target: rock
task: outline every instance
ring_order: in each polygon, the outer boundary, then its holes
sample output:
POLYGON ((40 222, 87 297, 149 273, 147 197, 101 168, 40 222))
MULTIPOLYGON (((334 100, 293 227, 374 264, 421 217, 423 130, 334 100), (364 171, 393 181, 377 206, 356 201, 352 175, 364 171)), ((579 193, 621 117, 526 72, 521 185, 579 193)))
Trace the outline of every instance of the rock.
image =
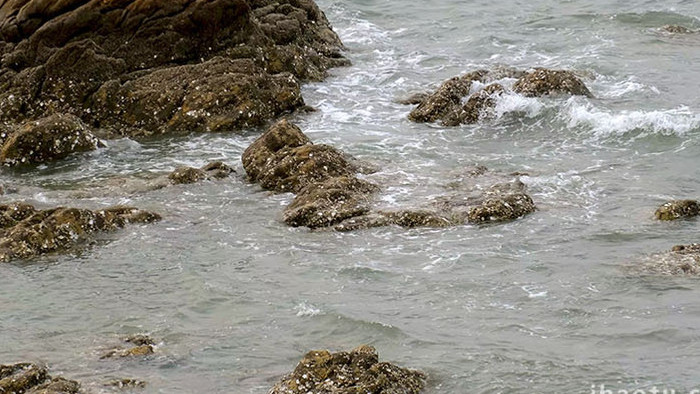
POLYGON ((36 210, 30 206, 23 206, 26 212, 33 212, 29 215, 21 214, 22 219, 0 231, 0 262, 6 262, 15 259, 26 259, 52 252, 65 252, 80 243, 88 239, 91 234, 100 231, 108 231, 123 227, 129 223, 150 223, 160 219, 159 215, 131 207, 118 206, 96 211, 91 211, 86 209, 68 208, 62 207, 44 210, 36 210))
POLYGON ((522 193, 513 193, 487 199, 477 206, 470 209, 467 216, 470 223, 478 224, 509 221, 519 218, 536 210, 534 203, 529 195, 522 193))
POLYGON ((12 365, 0 365, 0 392, 5 393, 46 394, 77 394, 80 390, 80 384, 75 381, 65 379, 60 377, 52 378, 48 373, 47 369, 30 363, 21 363, 12 365))
POLYGON ((46 162, 64 158, 74 153, 94 150, 101 146, 100 141, 91 133, 86 125, 78 118, 72 115, 53 115, 34 121, 27 122, 9 135, 4 141, 0 150, 0 162, 6 165, 14 165, 46 162))
POLYGON ((147 382, 142 381, 134 379, 116 379, 103 384, 107 387, 112 387, 120 389, 127 389, 144 388, 147 386, 147 382))
POLYGON ((220 179, 227 177, 234 171, 232 168, 222 162, 218 161, 209 163, 200 169, 184 166, 178 168, 167 176, 172 184, 189 184, 198 182, 203 180, 220 179))
POLYGON ((133 344, 138 346, 149 345, 155 345, 155 341, 148 335, 146 334, 136 334, 127 337, 123 339, 125 342, 133 344))
POLYGON ((552 95, 580 95, 590 97, 594 97, 586 86, 575 74, 570 71, 562 70, 554 70, 541 68, 537 68, 533 71, 525 75, 518 80, 513 87, 514 92, 530 97, 536 97, 552 95))
POLYGON ((153 345, 141 345, 126 349, 117 348, 119 349, 113 349, 109 351, 100 357, 100 359, 117 358, 141 357, 153 354, 155 351, 153 345))
POLYGON ((300 191, 290 205, 285 208, 284 215, 284 222, 293 227, 305 226, 311 228, 328 227, 347 219, 368 213, 370 209, 370 197, 379 190, 378 186, 354 177, 343 176, 331 178, 323 182, 308 185, 300 191))
POLYGON ((326 350, 308 352, 300 362, 292 373, 285 377, 270 390, 268 394, 300 394, 312 393, 316 394, 355 393, 390 393, 417 394, 422 390, 425 384, 426 376, 422 372, 399 367, 388 362, 379 362, 378 354, 372 346, 363 345, 349 352, 330 353, 326 350))
POLYGON ((0 365, 0 392, 5 393, 22 393, 44 382, 49 379, 48 371, 44 368, 31 363, 21 363, 12 365, 0 365))
POLYGON ((299 92, 299 80, 322 80, 328 68, 349 64, 340 54, 343 47, 321 10, 311 0, 186 0, 167 2, 152 0, 111 1, 95 0, 74 0, 55 2, 40 0, 24 0, 2 4, 0 15, 0 121, 20 122, 62 113, 75 115, 91 127, 100 128, 109 136, 137 136, 155 133, 230 130, 259 125, 284 113, 305 107, 299 92))
POLYGON ((483 70, 478 70, 464 75, 460 77, 453 78, 443 83, 437 90, 422 101, 408 116, 409 120, 416 122, 433 122, 441 120, 460 106, 462 98, 468 95, 472 86, 475 81, 482 82, 486 77, 489 71, 483 70))
POLYGON ((51 380, 40 385, 36 386, 25 392, 25 394, 76 394, 80 393, 81 386, 78 382, 58 377, 51 380))
POLYGON ((675 220, 681 218, 686 218, 700 215, 700 202, 693 200, 674 200, 666 203, 659 207, 655 212, 656 219, 666 221, 675 220))
POLYGON ((654 275, 685 275, 696 276, 700 275, 700 244, 691 244, 687 245, 676 245, 670 251, 653 255, 642 261, 626 268, 632 273, 645 275, 649 274, 654 275))
POLYGON ((460 124, 473 124, 484 118, 490 117, 493 110, 496 106, 496 98, 502 95, 506 91, 501 84, 494 83, 471 95, 464 105, 455 108, 442 119, 442 123, 446 126, 456 126, 460 124))
POLYGON ((349 162, 344 154, 331 146, 319 144, 311 144, 307 137, 295 126, 283 120, 271 127, 268 131, 245 150, 242 157, 243 165, 251 181, 259 183, 265 189, 280 192, 298 192, 309 184, 322 182, 333 177, 350 176, 356 173, 358 169, 349 162))
POLYGON ((666 25, 661 27, 661 30, 667 32, 667 33, 680 34, 689 34, 695 32, 695 31, 683 26, 677 25, 666 25))
POLYGON ((34 214, 36 211, 34 207, 28 204, 20 202, 15 202, 8 204, 0 205, 0 229, 8 228, 15 226, 19 222, 34 214))

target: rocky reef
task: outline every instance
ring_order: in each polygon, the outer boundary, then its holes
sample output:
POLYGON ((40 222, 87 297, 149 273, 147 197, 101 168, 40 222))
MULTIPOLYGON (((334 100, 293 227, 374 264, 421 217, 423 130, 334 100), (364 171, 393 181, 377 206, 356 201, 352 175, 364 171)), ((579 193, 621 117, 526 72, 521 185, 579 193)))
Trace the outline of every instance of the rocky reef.
POLYGON ((446 126, 455 126, 461 124, 472 124, 492 116, 499 96, 511 91, 496 81, 506 78, 517 79, 512 88, 512 92, 531 97, 562 95, 579 95, 592 97, 591 93, 582 81, 571 71, 537 68, 529 72, 506 68, 499 68, 492 70, 477 70, 446 81, 433 93, 424 95, 417 95, 401 102, 408 104, 419 104, 416 108, 411 111, 408 118, 415 122, 439 122, 446 126), (481 85, 487 85, 482 88, 476 88, 481 85))
POLYGON ((305 107, 300 91, 300 81, 323 79, 327 68, 349 64, 341 55, 342 44, 319 8, 310 0, 187 0, 168 2, 153 0, 123 0, 119 1, 79 0, 48 2, 41 0, 22 0, 1 3, 0 10, 0 119, 3 145, 0 160, 5 163, 40 162, 60 158, 73 151, 95 149, 99 144, 95 137, 138 136, 171 132, 226 131, 261 125, 283 114, 305 107), (33 143, 41 148, 31 152, 33 143), (46 142, 60 142, 56 147, 46 142))
POLYGON ((160 220, 160 215, 128 206, 117 206, 95 211, 84 209, 60 207, 51 209, 39 210, 28 204, 17 202, 0 205, 0 262, 6 262, 15 259, 26 259, 53 252, 67 252, 77 245, 88 240, 93 233, 114 230, 125 226, 130 223, 149 223, 160 220))
POLYGON ((364 393, 387 393, 418 394, 425 385, 426 375, 419 371, 403 368, 387 362, 379 362, 379 357, 376 351, 372 346, 362 345, 348 352, 342 352, 332 353, 326 350, 312 351, 308 352, 298 364, 292 373, 285 377, 270 390, 268 394, 292 394, 313 393, 317 394, 364 393))
POLYGON ((339 231, 346 231, 391 225, 406 227, 442 227, 470 223, 475 224, 494 223, 513 220, 535 211, 536 207, 530 196, 526 194, 526 187, 517 177, 505 176, 488 171, 485 167, 466 168, 461 181, 451 183, 453 191, 432 204, 419 209, 406 209, 395 211, 376 210, 373 203, 375 195, 381 191, 379 186, 356 177, 363 168, 346 155, 331 146, 313 143, 299 128, 284 119, 273 126, 246 149, 242 156, 243 165, 250 181, 257 183, 265 189, 277 192, 291 192, 297 195, 284 211, 284 220, 289 226, 300 227, 304 226, 312 229, 331 227, 339 231))
POLYGON ((30 363, 20 363, 9 365, 0 365, 0 392, 4 393, 43 394, 76 394, 80 392, 80 384, 75 381, 69 380, 59 377, 51 377, 46 368, 30 363))
POLYGON ((666 221, 692 217, 700 215, 700 203, 695 200, 672 200, 659 207, 655 212, 656 219, 666 221))

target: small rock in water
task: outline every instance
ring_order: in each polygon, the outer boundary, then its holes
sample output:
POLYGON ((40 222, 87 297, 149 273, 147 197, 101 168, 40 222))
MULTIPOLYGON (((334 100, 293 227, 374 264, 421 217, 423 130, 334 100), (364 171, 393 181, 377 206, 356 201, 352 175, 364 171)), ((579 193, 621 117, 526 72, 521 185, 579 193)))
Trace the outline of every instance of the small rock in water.
POLYGON ((229 175, 235 171, 229 166, 220 161, 216 161, 207 164, 200 169, 189 167, 179 167, 167 176, 172 184, 190 184, 205 180, 220 179, 230 176, 229 175))
POLYGON ((668 33, 679 34, 687 34, 695 32, 695 31, 683 26, 677 25, 664 25, 660 30, 664 31, 668 33))
POLYGON ((0 365, 0 393, 48 394, 76 394, 80 392, 80 384, 75 381, 65 379, 60 377, 52 378, 48 373, 47 369, 31 363, 21 363, 10 365, 0 365))
POLYGON ((134 379, 118 379, 107 382, 103 385, 107 387, 112 387, 120 389, 125 389, 144 388, 147 386, 147 382, 134 379))
POLYGON ((669 221, 684 218, 692 217, 700 215, 700 203, 695 200, 674 200, 666 203, 659 207, 655 212, 655 216, 658 220, 669 221))
POLYGON ((580 95, 588 97, 594 97, 586 86, 573 72, 565 70, 555 70, 538 68, 533 71, 520 78, 513 87, 514 91, 528 97, 536 97, 554 95, 580 95))
POLYGON ((313 351, 308 352, 300 362, 292 373, 285 377, 270 390, 268 394, 335 394, 385 393, 418 394, 425 385, 426 375, 419 371, 403 368, 387 362, 379 362, 379 357, 376 351, 372 346, 362 345, 349 352, 343 352, 331 353, 327 350, 313 351))

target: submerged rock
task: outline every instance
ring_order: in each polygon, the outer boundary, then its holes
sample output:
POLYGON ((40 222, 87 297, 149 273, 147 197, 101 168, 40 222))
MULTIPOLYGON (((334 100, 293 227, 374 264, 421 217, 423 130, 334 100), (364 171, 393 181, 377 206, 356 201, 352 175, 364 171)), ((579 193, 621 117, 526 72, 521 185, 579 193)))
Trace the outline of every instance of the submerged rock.
POLYGON ((116 379, 108 382, 103 385, 109 387, 113 387, 119 389, 139 389, 147 387, 147 382, 135 379, 116 379))
POLYGON ((700 215, 700 203, 695 200, 674 200, 666 203, 659 207, 655 212, 655 217, 659 220, 667 221, 696 216, 700 215))
POLYGON ((129 348, 117 347, 108 351, 100 357, 100 359, 137 357, 141 357, 153 354, 155 351, 155 341, 150 336, 143 334, 138 334, 123 338, 124 343, 129 343, 135 346, 129 348))
POLYGON ((478 70, 464 75, 460 77, 455 77, 443 83, 436 91, 425 98, 408 116, 409 120, 416 122, 433 122, 441 120, 454 111, 459 107, 463 98, 469 95, 473 83, 476 81, 482 82, 488 73, 486 70, 478 70))
POLYGON ((688 34, 693 33, 696 31, 686 27, 678 25, 665 25, 661 27, 661 30, 667 32, 667 33, 680 34, 688 34))
POLYGON ((189 184, 198 182, 203 180, 220 179, 228 177, 231 173, 235 172, 231 167, 220 161, 216 161, 207 164, 199 169, 191 167, 179 167, 167 176, 172 184, 189 184))
POLYGON ((643 261, 631 266, 627 267, 630 272, 637 274, 666 275, 685 275, 696 276, 700 275, 700 244, 691 244, 687 245, 676 245, 670 251, 653 255, 643 261))
POLYGON ((230 130, 261 124, 282 114, 305 106, 299 92, 299 81, 323 79, 326 69, 348 63, 340 54, 342 45, 323 13, 311 0, 217 0, 205 1, 187 0, 168 2, 149 0, 108 1, 96 0, 81 0, 49 2, 42 0, 24 0, 3 4, 0 19, 1 61, 0 70, 0 121, 19 122, 61 113, 75 115, 91 127, 102 129, 108 135, 137 136, 152 133, 230 130))
POLYGON ((446 126, 456 126, 462 124, 473 124, 484 118, 491 116, 490 112, 496 107, 496 98, 502 95, 505 91, 504 87, 500 84, 494 83, 477 92, 470 96, 468 100, 462 105, 448 114, 442 119, 442 123, 446 126))
POLYGON ((4 393, 47 394, 74 394, 80 392, 80 383, 62 378, 52 378, 48 373, 47 369, 30 363, 20 363, 11 365, 0 365, 0 392, 4 393))
POLYGON ((534 97, 553 95, 580 95, 590 97, 594 97, 586 86, 573 72, 565 70, 553 70, 541 68, 537 68, 532 72, 528 73, 519 79, 513 87, 514 91, 525 96, 534 97))
POLYGON ((10 133, 4 140, 0 149, 0 162, 6 165, 11 165, 41 163, 64 158, 74 153, 94 150, 101 146, 100 142, 80 119, 72 115, 53 115, 34 121, 27 122, 16 130, 10 133))
POLYGON ((426 375, 419 371, 403 368, 387 362, 379 362, 379 357, 374 347, 363 345, 351 351, 332 353, 326 350, 308 352, 300 362, 292 373, 285 377, 270 390, 268 394, 301 394, 312 393, 316 394, 365 393, 387 393, 418 394, 425 385, 426 375))
POLYGON ((108 231, 123 227, 129 223, 150 223, 161 219, 159 215, 132 207, 118 206, 96 211, 91 211, 86 209, 68 208, 62 207, 44 210, 37 210, 25 204, 15 203, 0 207, 3 211, 3 217, 11 219, 5 227, 0 230, 0 262, 6 262, 15 259, 26 259, 52 252, 65 252, 89 238, 91 234, 100 231, 108 231), (12 212, 17 213, 19 221, 11 217, 12 212))

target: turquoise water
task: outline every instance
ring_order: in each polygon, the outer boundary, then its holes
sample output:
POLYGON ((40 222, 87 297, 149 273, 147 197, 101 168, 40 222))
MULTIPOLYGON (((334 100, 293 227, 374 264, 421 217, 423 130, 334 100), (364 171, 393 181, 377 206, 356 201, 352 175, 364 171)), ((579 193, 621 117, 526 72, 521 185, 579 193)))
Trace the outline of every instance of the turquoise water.
POLYGON ((106 149, 47 167, 0 173, 0 182, 19 189, 2 200, 22 199, 42 207, 64 204, 93 208, 123 202, 163 214, 164 222, 108 234, 69 256, 45 256, 32 262, 0 265, 0 362, 35 361, 47 363, 54 373, 81 380, 93 392, 107 392, 101 382, 119 376, 149 381, 144 393, 264 393, 311 348, 349 349, 363 342, 375 345, 383 359, 430 373, 428 393, 591 392, 591 385, 620 389, 671 388, 683 393, 699 386, 693 366, 700 362, 700 284, 696 278, 640 277, 622 269, 626 265, 679 243, 699 242, 697 219, 666 224, 653 221, 654 208, 670 198, 699 198, 700 98, 697 94, 700 35, 671 35, 658 29, 669 23, 700 29, 700 6, 694 1, 602 1, 376 2, 366 1, 319 2, 347 47, 354 66, 332 70, 327 81, 304 86, 305 101, 320 111, 293 117, 314 142, 329 143, 379 166, 382 171, 366 178, 384 186, 378 205, 385 207, 419 206, 442 194, 464 167, 478 163, 502 172, 520 171, 540 211, 517 221, 499 226, 409 230, 391 227, 340 234, 285 227, 280 214, 292 195, 273 195, 245 182, 239 156, 262 130, 140 141, 111 141, 106 149), (529 99, 509 94, 498 103, 498 118, 481 124, 451 128, 407 122, 408 107, 396 103, 410 94, 432 89, 445 79, 477 68, 498 66, 567 68, 579 70, 596 98, 529 99), (238 167, 234 179, 132 194, 116 188, 101 193, 87 186, 96 179, 102 184, 115 177, 147 178, 184 164, 199 166, 218 158, 238 167), (144 360, 106 361, 98 358, 123 335, 146 331, 160 342, 155 356, 144 360))

